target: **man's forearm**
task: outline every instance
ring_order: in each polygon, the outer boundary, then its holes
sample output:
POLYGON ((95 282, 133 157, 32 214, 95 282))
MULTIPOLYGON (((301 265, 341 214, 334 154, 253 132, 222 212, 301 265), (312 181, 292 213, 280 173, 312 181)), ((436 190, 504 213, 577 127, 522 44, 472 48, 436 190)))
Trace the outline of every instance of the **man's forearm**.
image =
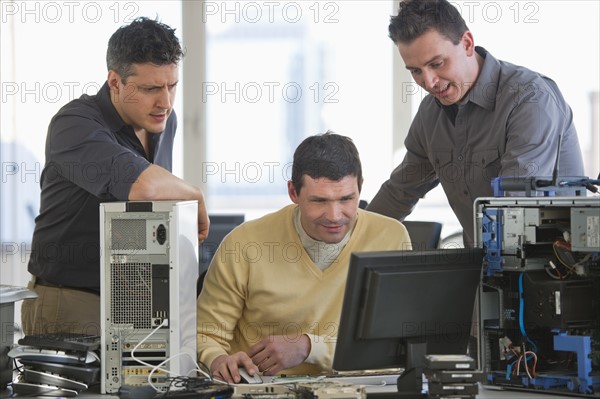
POLYGON ((203 203, 204 199, 202 191, 197 187, 188 183, 174 175, 162 167, 153 164, 143 171, 131 187, 128 198, 130 200, 197 200, 203 203))

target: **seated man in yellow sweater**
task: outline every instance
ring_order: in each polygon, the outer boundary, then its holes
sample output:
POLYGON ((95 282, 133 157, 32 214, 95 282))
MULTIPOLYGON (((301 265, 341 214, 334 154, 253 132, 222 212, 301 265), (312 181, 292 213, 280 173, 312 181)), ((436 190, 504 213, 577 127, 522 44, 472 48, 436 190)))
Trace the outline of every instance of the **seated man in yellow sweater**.
POLYGON ((230 383, 240 382, 239 368, 243 367, 251 376, 260 371, 265 375, 288 374, 316 374, 330 372, 351 252, 411 249, 408 233, 400 221, 359 209, 358 205, 363 178, 358 152, 351 139, 329 132, 305 139, 295 151, 292 169, 292 180, 288 182, 288 193, 293 203, 276 212, 240 225, 223 240, 209 267, 197 306, 199 360, 209 367, 213 376, 230 383))

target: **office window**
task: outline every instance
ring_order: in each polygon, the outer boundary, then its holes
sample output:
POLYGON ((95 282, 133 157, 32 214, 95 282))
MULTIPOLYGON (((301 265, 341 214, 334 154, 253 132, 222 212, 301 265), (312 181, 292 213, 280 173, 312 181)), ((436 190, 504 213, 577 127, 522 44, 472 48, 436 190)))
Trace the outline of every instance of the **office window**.
MULTIPOLYGON (((402 94, 392 104, 392 55, 395 50, 387 35, 389 16, 396 13, 398 1, 343 1, 285 2, 206 2, 203 16, 207 30, 207 74, 203 96, 207 109, 207 156, 202 175, 207 187, 209 207, 215 210, 245 210, 250 218, 288 203, 285 187, 286 174, 293 150, 303 137, 330 129, 352 137, 360 150, 365 170, 365 186, 361 197, 370 200, 402 156, 402 151, 395 151, 392 143, 392 114, 403 107, 411 106, 413 116, 424 94, 409 78, 403 82, 402 94)), ((586 164, 586 173, 595 177, 599 171, 593 168, 593 138, 600 133, 591 125, 592 115, 591 93, 599 90, 598 37, 599 15, 598 2, 582 1, 481 1, 452 2, 460 11, 475 36, 475 41, 500 59, 526 66, 549 76, 556 81, 573 109, 586 164)), ((443 237, 461 228, 449 208, 442 190, 438 187, 421 201, 409 219, 440 221, 444 223, 443 237)), ((402 136, 405 131, 393 133, 402 136)))
MULTIPOLYGON (((204 88, 196 97, 208 107, 206 160, 199 156, 197 169, 203 169, 210 211, 242 211, 250 218, 275 209, 289 202, 285 191, 292 151, 303 137, 329 129, 353 137, 360 151, 366 175, 362 198, 370 200, 403 154, 394 152, 391 136, 405 134, 392 129, 392 115, 410 103, 414 112, 423 95, 407 80, 400 100, 393 104, 391 85, 393 75, 392 56, 395 51, 387 35, 389 16, 396 13, 397 0, 364 0, 316 1, 204 1, 204 12, 196 18, 198 24, 207 23, 206 64, 209 74, 203 78, 204 88)), ((50 118, 65 102, 84 93, 94 94, 106 77, 104 54, 108 37, 117 27, 140 15, 155 16, 181 31, 181 1, 68 2, 1 1, 0 25, 2 177, 2 249, 9 252, 30 235, 37 204, 46 130, 50 118), (22 209, 12 213, 14 203, 23 204, 22 209)), ((477 42, 499 58, 533 68, 555 79, 573 109, 588 176, 598 176, 598 124, 591 123, 599 111, 592 93, 599 91, 600 5, 597 1, 469 1, 451 2, 459 7, 477 42)), ((445 236, 458 225, 439 189, 420 202, 410 219, 443 221, 445 236)), ((174 171, 182 177, 182 141, 176 147, 174 171)), ((183 137, 183 118, 193 116, 180 114, 179 141, 183 137)), ((186 46, 190 52, 198 42, 187 37, 186 46)), ((175 109, 182 105, 180 91, 175 109)))
MULTIPOLYGON (((39 212, 40 177, 45 160, 44 150, 47 128, 52 116, 67 102, 84 94, 96 94, 106 79, 106 49, 110 35, 119 27, 140 16, 155 17, 175 28, 181 39, 181 3, 171 1, 47 1, 1 1, 0 6, 0 70, 1 84, 0 123, 2 179, 0 190, 0 235, 2 260, 0 264, 2 284, 26 285, 29 278, 26 270, 35 218, 39 212)), ((178 175, 182 174, 181 154, 182 148, 180 131, 174 157, 174 170, 178 175)), ((174 106, 181 118, 180 102, 174 106)))
POLYGON ((209 208, 215 211, 238 209, 257 215, 276 209, 289 202, 285 183, 291 176, 291 163, 294 149, 305 137, 329 130, 352 137, 359 149, 365 171, 364 199, 372 197, 393 165, 385 143, 391 142, 391 86, 393 49, 387 35, 387 22, 393 6, 389 1, 286 1, 278 2, 206 2, 203 12, 207 30, 206 53, 207 74, 202 93, 207 113, 207 154, 203 169, 209 208))
POLYGON ((84 94, 95 94, 106 80, 106 49, 109 37, 117 28, 140 16, 155 17, 177 29, 177 34, 181 35, 180 3, 163 1, 109 2, 88 1, 80 2, 46 2, 2 1, 1 6, 1 56, 2 100, 1 105, 2 171, 2 240, 23 240, 31 235, 18 233, 33 228, 33 217, 38 213, 39 179, 44 162, 44 150, 47 127, 52 116, 67 102, 84 94), (27 198, 27 210, 19 221, 14 221, 9 204, 23 204, 22 198, 27 198), (4 220, 13 220, 9 226, 4 220), (15 189, 5 190, 7 186, 15 189))
MULTIPOLYGON (((586 176, 596 178, 600 172, 599 155, 600 126, 597 122, 600 111, 598 99, 600 80, 600 1, 563 1, 543 0, 539 1, 450 1, 458 8, 474 36, 475 44, 485 48, 498 59, 527 67, 551 78, 557 83, 566 100, 572 108, 583 158, 586 176)), ((450 234, 461 227, 450 210, 441 187, 437 187, 420 202, 408 219, 440 221, 444 223, 443 236, 450 234)), ((407 83, 403 96, 412 99, 414 113, 425 94, 420 90, 416 90, 412 84, 407 83)))
POLYGON ((598 149, 593 147, 594 138, 600 135, 598 128, 592 125, 593 109, 593 94, 599 90, 600 82, 600 2, 583 0, 573 1, 490 1, 474 2, 464 1, 456 3, 470 28, 474 32, 476 44, 484 47, 499 59, 525 66, 549 77, 555 81, 572 109, 584 160, 585 171, 587 175, 596 177, 600 171, 595 161, 598 149))

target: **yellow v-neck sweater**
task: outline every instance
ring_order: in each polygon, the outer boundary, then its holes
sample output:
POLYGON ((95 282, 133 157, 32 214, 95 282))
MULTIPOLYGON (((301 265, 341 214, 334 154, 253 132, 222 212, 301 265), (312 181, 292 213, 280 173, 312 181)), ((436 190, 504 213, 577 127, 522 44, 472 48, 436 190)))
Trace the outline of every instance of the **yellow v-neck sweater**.
POLYGON ((223 240, 214 257, 207 273, 197 307, 199 360, 209 366, 218 355, 247 351, 250 346, 271 335, 285 335, 291 340, 298 340, 304 333, 310 337, 312 346, 309 357, 301 365, 281 372, 287 374, 318 374, 331 369, 350 256, 352 252, 411 249, 408 233, 402 224, 395 220, 375 213, 359 210, 356 226, 348 243, 329 267, 322 271, 312 261, 302 246, 293 222, 293 212, 296 205, 290 205, 280 210, 258 219, 244 223, 233 231, 223 240))

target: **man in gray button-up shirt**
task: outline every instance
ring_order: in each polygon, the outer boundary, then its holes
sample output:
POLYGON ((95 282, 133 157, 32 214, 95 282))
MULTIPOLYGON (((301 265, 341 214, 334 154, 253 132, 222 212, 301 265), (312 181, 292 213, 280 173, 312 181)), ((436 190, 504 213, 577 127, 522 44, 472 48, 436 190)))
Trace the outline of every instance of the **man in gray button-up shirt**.
POLYGON ((551 176, 560 147, 559 176, 584 176, 583 162, 571 111, 554 81, 529 69, 498 60, 483 48, 475 46, 473 36, 456 8, 445 0, 433 1, 408 0, 400 3, 399 14, 391 19, 389 32, 414 80, 430 93, 423 100, 409 130, 405 143, 407 153, 401 164, 395 169, 368 206, 369 210, 403 220, 412 211, 419 199, 440 183, 464 231, 465 245, 473 246, 473 201, 479 197, 492 196, 491 180, 498 176, 512 177, 551 176))

